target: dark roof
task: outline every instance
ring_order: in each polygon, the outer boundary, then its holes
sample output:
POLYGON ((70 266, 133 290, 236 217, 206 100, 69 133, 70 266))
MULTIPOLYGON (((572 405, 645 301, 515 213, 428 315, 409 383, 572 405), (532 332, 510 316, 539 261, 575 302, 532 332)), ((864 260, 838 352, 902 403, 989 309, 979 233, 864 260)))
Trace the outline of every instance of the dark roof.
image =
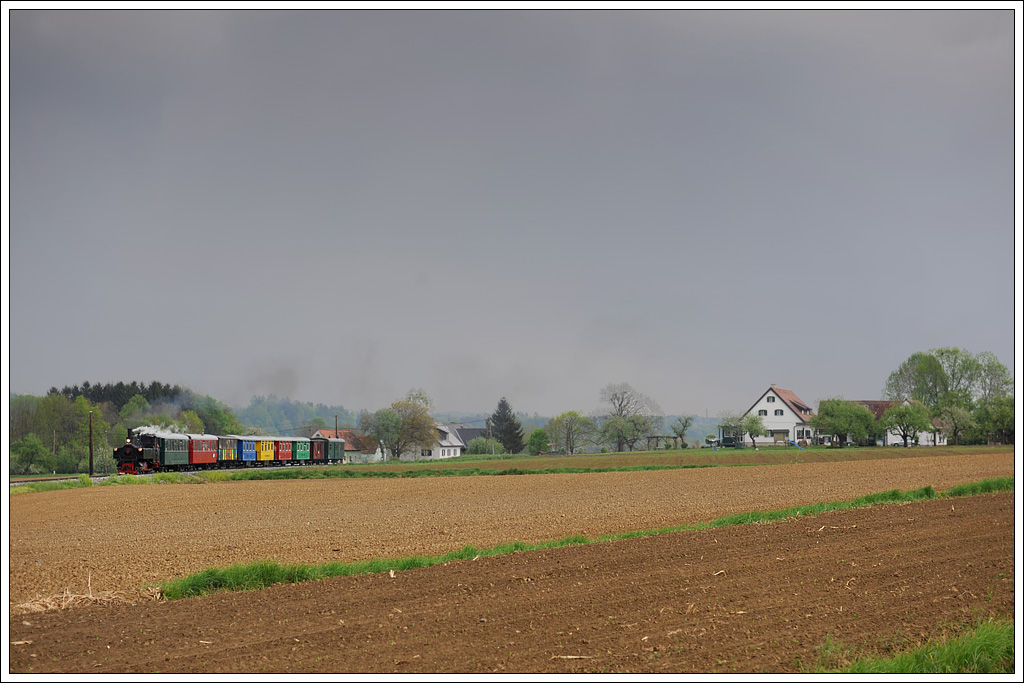
POLYGON ((460 427, 456 426, 455 429, 461 441, 468 446, 469 443, 472 439, 480 437, 487 438, 487 428, 476 428, 460 427))

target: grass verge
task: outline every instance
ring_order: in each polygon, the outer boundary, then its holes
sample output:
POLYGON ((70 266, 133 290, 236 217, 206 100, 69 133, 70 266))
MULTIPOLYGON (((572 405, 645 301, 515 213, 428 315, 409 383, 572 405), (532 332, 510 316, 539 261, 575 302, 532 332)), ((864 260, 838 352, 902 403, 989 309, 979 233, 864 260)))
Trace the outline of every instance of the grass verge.
POLYGON ((891 657, 869 657, 854 659, 851 663, 835 667, 832 662, 849 658, 843 647, 830 639, 820 648, 821 660, 814 673, 850 673, 873 674, 895 673, 910 674, 967 674, 1014 673, 1015 659, 1014 621, 1006 619, 989 619, 977 623, 960 636, 947 640, 931 640, 921 647, 903 652, 891 657))
MULTIPOLYGON (((403 570, 486 556, 493 556, 522 551, 539 550, 707 528, 713 528, 739 524, 762 523, 884 503, 914 501, 941 497, 931 486, 906 492, 895 490, 860 497, 853 500, 794 507, 779 511, 751 512, 727 516, 701 524, 634 531, 591 538, 581 534, 537 544, 515 542, 481 550, 470 546, 443 555, 369 560, 355 563, 331 563, 320 565, 283 565, 269 561, 211 569, 160 585, 161 592, 168 599, 195 597, 225 590, 255 590, 281 583, 290 583, 351 575, 403 570)), ((1014 478, 991 479, 956 487, 941 495, 954 496, 1014 490, 1014 478)))
POLYGON ((16 484, 10 487, 11 495, 48 491, 82 488, 92 486, 110 486, 156 484, 200 484, 212 482, 233 481, 312 479, 413 478, 436 477, 517 475, 542 474, 578 474, 612 472, 649 471, 704 468, 718 465, 646 465, 603 467, 568 467, 531 469, 511 468, 500 469, 490 468, 450 468, 434 469, 418 468, 402 470, 337 469, 316 467, 300 467, 257 469, 241 471, 160 472, 152 475, 140 476, 125 474, 113 475, 101 480, 93 480, 84 473, 73 479, 16 484))

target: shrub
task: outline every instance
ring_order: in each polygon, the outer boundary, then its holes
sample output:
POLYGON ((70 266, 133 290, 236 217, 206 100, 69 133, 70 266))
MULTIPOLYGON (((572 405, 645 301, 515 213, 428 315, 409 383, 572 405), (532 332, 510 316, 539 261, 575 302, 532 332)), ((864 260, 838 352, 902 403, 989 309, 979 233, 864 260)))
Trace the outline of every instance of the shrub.
POLYGON ((467 453, 476 455, 485 454, 493 454, 497 455, 506 453, 504 447, 500 442, 493 438, 478 437, 471 440, 467 446, 467 453))

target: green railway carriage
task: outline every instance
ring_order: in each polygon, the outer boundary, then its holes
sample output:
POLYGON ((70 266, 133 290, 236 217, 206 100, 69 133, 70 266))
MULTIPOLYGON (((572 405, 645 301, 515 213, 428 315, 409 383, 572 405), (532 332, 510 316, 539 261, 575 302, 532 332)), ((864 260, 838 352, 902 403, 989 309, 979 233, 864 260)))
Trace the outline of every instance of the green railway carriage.
POLYGON ((309 461, 311 457, 311 442, 309 438, 301 437, 294 437, 292 447, 292 456, 294 461, 309 461))
POLYGON ((329 463, 333 463, 344 462, 345 454, 345 439, 322 437, 314 437, 311 442, 315 460, 319 461, 323 460, 329 463))
POLYGON ((161 468, 177 469, 189 466, 189 438, 183 434, 165 433, 157 433, 152 436, 155 442, 155 446, 158 452, 158 461, 161 468))

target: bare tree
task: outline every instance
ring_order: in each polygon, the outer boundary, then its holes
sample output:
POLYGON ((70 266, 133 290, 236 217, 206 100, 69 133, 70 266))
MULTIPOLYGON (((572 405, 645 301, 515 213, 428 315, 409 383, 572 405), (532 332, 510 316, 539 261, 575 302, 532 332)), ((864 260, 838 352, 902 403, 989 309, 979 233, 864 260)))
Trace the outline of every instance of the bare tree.
POLYGON ((649 436, 659 428, 662 420, 662 410, 654 400, 632 388, 628 383, 606 385, 600 392, 600 401, 611 409, 601 418, 608 422, 608 427, 602 430, 610 445, 614 444, 615 450, 622 452, 627 446, 632 450, 637 441, 644 437, 649 436))

